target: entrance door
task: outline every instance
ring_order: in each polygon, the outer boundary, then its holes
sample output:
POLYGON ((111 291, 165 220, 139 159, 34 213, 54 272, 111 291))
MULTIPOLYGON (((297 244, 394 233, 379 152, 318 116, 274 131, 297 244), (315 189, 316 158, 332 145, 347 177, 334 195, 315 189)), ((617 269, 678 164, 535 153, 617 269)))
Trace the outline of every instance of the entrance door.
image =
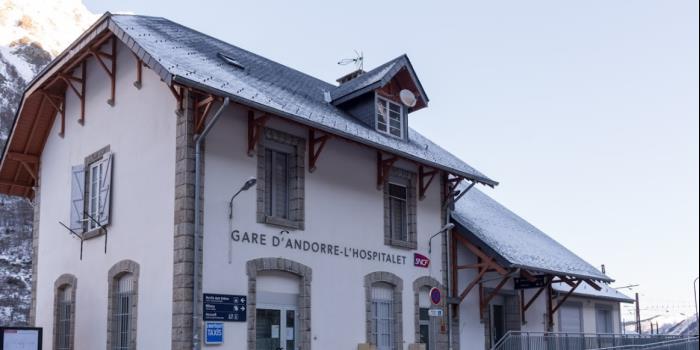
POLYGON ((505 334, 506 330, 505 319, 505 309, 503 305, 492 305, 492 344, 496 344, 505 334))
POLYGON ((297 350, 296 343, 297 334, 296 329, 296 309, 292 307, 261 306, 256 311, 256 350, 297 350))

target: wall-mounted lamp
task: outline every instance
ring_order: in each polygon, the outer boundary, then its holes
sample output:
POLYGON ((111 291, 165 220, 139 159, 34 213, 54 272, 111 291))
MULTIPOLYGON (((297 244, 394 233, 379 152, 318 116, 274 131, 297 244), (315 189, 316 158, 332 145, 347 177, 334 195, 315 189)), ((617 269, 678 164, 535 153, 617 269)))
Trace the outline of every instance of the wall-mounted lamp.
POLYGON ((237 195, 239 195, 241 192, 249 190, 252 187, 256 185, 257 179, 254 177, 250 177, 242 186, 232 197, 229 203, 229 219, 232 219, 233 211, 233 202, 237 195))
POLYGON ((439 231, 431 236, 429 240, 429 254, 431 253, 432 247, 432 239, 438 235, 446 231, 448 231, 454 228, 455 225, 452 223, 448 223, 442 227, 439 231))

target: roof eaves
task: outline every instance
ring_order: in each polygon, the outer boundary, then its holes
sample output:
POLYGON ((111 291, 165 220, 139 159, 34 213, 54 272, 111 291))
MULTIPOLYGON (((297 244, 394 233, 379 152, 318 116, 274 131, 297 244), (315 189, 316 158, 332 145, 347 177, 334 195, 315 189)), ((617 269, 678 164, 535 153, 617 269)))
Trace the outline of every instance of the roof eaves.
POLYGON ((118 23, 110 19, 109 24, 109 28, 133 53, 144 63, 160 76, 159 77, 170 87, 172 84, 172 80, 173 76, 167 68, 162 65, 155 59, 152 56, 147 50, 138 44, 136 40, 131 37, 127 32, 120 27, 118 23))
POLYGON ((345 102, 349 101, 370 91, 380 87, 384 84, 381 80, 360 89, 354 90, 347 94, 337 98, 332 101, 333 105, 337 106, 345 102))
POLYGON ((238 96, 204 84, 199 83, 181 76, 173 75, 171 82, 190 86, 195 88, 222 96, 229 97, 231 101, 257 109, 261 111, 282 116, 301 124, 310 125, 322 131, 332 134, 338 135, 350 140, 376 148, 380 150, 394 154, 409 160, 421 163, 434 168, 447 171, 457 176, 492 187, 497 186, 498 182, 487 178, 466 173, 456 169, 424 159, 415 156, 394 148, 364 139, 353 134, 349 133, 323 125, 311 122, 309 120, 283 110, 273 108, 255 101, 238 96))

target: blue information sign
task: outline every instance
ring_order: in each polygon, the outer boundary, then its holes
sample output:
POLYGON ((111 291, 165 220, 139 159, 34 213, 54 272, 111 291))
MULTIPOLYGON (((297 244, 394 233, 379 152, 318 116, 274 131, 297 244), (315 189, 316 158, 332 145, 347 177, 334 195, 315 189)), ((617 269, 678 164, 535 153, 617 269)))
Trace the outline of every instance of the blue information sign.
POLYGON ((247 297, 239 295, 207 294, 203 294, 203 308, 204 321, 238 322, 246 322, 247 301, 247 297))
POLYGON ((205 344, 211 345, 216 344, 223 344, 223 332, 224 326, 223 322, 206 322, 206 331, 205 344))

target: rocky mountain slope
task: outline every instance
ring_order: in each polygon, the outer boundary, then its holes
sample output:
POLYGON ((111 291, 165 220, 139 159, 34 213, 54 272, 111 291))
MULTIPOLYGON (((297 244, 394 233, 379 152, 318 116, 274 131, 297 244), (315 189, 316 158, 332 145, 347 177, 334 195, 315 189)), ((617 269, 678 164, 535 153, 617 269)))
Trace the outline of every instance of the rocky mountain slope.
MULTIPOLYGON (((60 0, 52 1, 30 0, 0 0, 0 149, 3 149, 13 123, 16 110, 21 99, 23 90, 35 75, 96 19, 79 0, 60 0)), ((23 325, 27 323, 30 305, 31 271, 32 205, 25 199, 0 195, 0 325, 23 325)))

